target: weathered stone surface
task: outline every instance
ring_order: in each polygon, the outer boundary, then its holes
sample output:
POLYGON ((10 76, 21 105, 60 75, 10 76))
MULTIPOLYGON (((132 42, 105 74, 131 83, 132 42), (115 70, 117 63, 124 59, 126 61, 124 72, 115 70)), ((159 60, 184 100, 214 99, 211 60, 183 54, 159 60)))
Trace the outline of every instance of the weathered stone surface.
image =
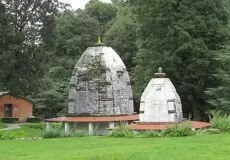
POLYGON ((167 78, 153 78, 149 83, 141 97, 140 112, 140 122, 177 122, 182 120, 183 118, 181 101, 179 96, 176 91, 176 90, 171 81, 167 78))
POLYGON ((77 63, 73 71, 70 83, 68 114, 106 114, 110 115, 129 114, 134 112, 133 105, 133 100, 130 98, 133 97, 131 88, 129 75, 125 66, 121 59, 118 55, 112 48, 103 46, 99 46, 95 47, 89 47, 83 54, 77 63))

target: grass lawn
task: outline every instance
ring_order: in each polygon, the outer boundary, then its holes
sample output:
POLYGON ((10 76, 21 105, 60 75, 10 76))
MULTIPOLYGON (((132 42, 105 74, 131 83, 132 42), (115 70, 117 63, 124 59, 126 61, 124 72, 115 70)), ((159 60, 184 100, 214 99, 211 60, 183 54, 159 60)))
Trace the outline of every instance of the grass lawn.
MULTIPOLYGON (((22 128, 13 130, 1 131, 5 134, 3 135, 11 135, 16 138, 27 138, 40 137, 42 135, 43 129, 40 129, 38 127, 42 127, 45 124, 26 124, 24 125, 20 125, 20 127, 22 128), (39 126, 37 127, 35 126, 39 126)), ((1 160, 1 156, 0 159, 1 160)))
POLYGON ((20 140, 0 141, 0 160, 29 160, 33 159, 40 160, 227 160, 230 156, 230 134, 217 134, 215 135, 202 135, 190 137, 180 138, 117 138, 95 137, 70 138, 68 139, 48 139, 32 141, 34 140, 20 140))
MULTIPOLYGON (((29 138, 36 137, 40 137, 42 133, 42 130, 35 129, 26 127, 27 126, 21 126, 21 128, 16 130, 14 130, 4 131, 5 134, 12 134, 14 137, 19 138, 29 138)), ((0 159, 1 160, 1 157, 0 159)))

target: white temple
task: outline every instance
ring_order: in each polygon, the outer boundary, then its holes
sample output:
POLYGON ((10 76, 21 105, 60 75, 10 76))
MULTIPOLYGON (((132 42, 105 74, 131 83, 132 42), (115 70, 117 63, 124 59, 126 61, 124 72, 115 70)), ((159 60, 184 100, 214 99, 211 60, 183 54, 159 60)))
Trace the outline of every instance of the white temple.
POLYGON ((162 68, 159 68, 159 69, 158 73, 155 73, 155 78, 152 79, 149 83, 141 97, 140 114, 140 122, 177 122, 182 121, 183 117, 181 100, 175 88, 170 80, 171 79, 165 78, 165 73, 162 73, 162 68))

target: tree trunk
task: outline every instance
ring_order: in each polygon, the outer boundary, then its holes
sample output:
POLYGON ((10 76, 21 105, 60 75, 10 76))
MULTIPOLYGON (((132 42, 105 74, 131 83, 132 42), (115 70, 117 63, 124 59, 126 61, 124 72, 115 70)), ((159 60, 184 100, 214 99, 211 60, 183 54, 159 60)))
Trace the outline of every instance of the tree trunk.
POLYGON ((196 109, 200 107, 200 105, 194 100, 193 99, 192 104, 193 118, 193 120, 198 121, 200 121, 201 117, 200 116, 200 112, 196 109))

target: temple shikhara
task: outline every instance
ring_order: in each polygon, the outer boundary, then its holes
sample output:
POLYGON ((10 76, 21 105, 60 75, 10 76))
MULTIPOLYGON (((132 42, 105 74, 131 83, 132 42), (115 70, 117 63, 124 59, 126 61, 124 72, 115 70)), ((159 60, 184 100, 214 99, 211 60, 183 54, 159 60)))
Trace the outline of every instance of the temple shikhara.
POLYGON ((132 91, 131 84, 128 72, 123 62, 117 53, 110 47, 105 47, 100 41, 96 46, 87 48, 86 50, 76 64, 74 68, 70 82, 68 105, 68 112, 66 117, 60 117, 46 120, 47 124, 47 129, 49 129, 49 122, 65 122, 65 131, 68 132, 72 124, 77 125, 77 128, 82 129, 88 128, 87 129, 90 135, 92 135, 96 127, 99 134, 105 134, 108 128, 112 128, 122 122, 127 125, 133 121, 138 120, 138 115, 134 113, 133 100, 133 96, 132 91))
POLYGON ((140 111, 140 122, 179 122, 183 120, 183 117, 181 100, 174 86, 170 80, 171 79, 165 78, 165 73, 162 73, 162 68, 158 68, 158 73, 155 73, 155 78, 152 79, 144 91, 141 98, 140 111))
MULTIPOLYGON (((181 100, 174 86, 169 78, 166 78, 166 75, 167 74, 163 73, 161 66, 158 70, 158 72, 154 74, 154 78, 151 79, 151 80, 144 91, 141 97, 139 116, 139 121, 134 121, 134 123, 129 126, 131 128, 135 130, 163 130, 173 124, 182 123, 186 122, 187 120, 183 118, 183 116, 181 100)), ((190 121, 192 129, 197 129, 207 127, 211 125, 209 123, 201 122, 196 122, 192 121, 191 123, 190 121)))
POLYGON ((69 94, 69 100, 68 113, 71 114, 79 115, 83 114, 88 115, 96 114, 101 115, 112 115, 131 114, 134 112, 133 103, 133 98, 131 85, 129 75, 123 62, 116 52, 110 47, 102 46, 95 47, 89 47, 83 54, 77 63, 75 67, 71 78, 69 94))

